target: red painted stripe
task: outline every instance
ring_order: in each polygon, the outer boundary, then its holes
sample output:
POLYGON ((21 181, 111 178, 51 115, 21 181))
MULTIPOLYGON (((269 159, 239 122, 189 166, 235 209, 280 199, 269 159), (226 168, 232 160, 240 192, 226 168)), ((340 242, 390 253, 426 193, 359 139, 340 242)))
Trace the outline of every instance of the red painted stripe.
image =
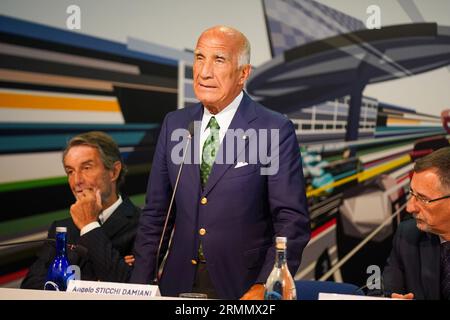
POLYGON ((28 273, 28 268, 26 269, 24 269, 11 273, 1 276, 0 277, 0 285, 8 283, 22 278, 28 273))
POLYGON ((408 174, 402 177, 397 180, 397 183, 400 183, 407 179, 410 179, 409 172, 408 174))
POLYGON ((333 219, 329 221, 323 225, 317 228, 311 232, 311 239, 315 237, 319 234, 323 232, 333 226, 336 225, 336 218, 333 218, 333 219))

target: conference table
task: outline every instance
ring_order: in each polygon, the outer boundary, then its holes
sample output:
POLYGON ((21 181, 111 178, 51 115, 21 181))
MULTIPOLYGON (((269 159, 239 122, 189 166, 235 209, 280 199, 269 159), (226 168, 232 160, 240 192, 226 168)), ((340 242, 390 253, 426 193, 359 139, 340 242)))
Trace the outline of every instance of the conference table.
POLYGON ((27 289, 4 288, 0 288, 0 300, 187 300, 187 298, 158 296, 154 297, 142 296, 134 296, 112 295, 89 293, 64 292, 62 291, 51 291, 27 289))

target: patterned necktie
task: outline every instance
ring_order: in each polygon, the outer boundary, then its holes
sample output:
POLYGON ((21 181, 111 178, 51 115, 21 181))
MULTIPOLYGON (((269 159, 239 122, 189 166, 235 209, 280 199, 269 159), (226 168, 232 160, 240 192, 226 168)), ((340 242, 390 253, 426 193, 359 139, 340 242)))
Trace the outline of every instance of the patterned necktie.
POLYGON ((442 298, 446 300, 450 300, 450 241, 448 241, 441 244, 441 288, 442 298))
POLYGON ((204 187, 208 179, 220 144, 219 133, 220 128, 214 116, 211 117, 209 122, 207 128, 210 128, 210 133, 203 145, 202 154, 202 161, 200 169, 201 182, 203 188, 204 187))

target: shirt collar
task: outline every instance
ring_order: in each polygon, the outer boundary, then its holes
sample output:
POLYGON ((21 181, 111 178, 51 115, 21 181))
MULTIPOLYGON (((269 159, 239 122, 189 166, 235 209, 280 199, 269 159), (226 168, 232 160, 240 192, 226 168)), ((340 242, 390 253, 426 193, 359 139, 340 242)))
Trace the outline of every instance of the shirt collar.
POLYGON ((207 128, 207 126, 211 117, 214 116, 218 123, 221 131, 223 130, 227 130, 242 100, 243 96, 243 92, 242 90, 231 103, 218 113, 214 115, 210 113, 208 109, 204 107, 204 111, 203 115, 201 128, 201 132, 204 132, 207 128))
POLYGON ((102 211, 103 212, 99 214, 99 219, 101 223, 103 225, 112 214, 121 204, 123 201, 121 197, 121 195, 119 195, 118 199, 112 205, 106 209, 102 211))

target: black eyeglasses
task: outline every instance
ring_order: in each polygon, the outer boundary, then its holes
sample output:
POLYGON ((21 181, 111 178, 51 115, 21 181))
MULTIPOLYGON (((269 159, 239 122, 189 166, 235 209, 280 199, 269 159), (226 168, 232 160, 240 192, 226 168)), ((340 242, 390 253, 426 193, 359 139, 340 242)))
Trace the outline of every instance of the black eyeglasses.
POLYGON ((427 199, 420 195, 419 195, 416 193, 411 189, 410 188, 409 193, 410 195, 415 197, 415 198, 423 203, 428 204, 437 201, 445 199, 450 198, 450 195, 448 195, 434 199, 427 199))

